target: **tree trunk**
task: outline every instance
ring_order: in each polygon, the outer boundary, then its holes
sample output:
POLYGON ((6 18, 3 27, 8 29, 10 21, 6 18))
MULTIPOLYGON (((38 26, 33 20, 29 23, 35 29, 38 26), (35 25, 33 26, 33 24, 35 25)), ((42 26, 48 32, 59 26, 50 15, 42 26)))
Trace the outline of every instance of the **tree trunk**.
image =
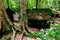
POLYGON ((22 0, 21 3, 21 15, 22 13, 21 17, 22 15, 22 20, 21 20, 24 32, 27 34, 29 32, 28 29, 27 19, 26 12, 26 0, 22 0))
POLYGON ((0 31, 4 31, 3 32, 6 30, 8 24, 6 23, 9 22, 12 26, 12 24, 9 19, 7 15, 6 11, 3 4, 2 0, 0 0, 0 31), (3 30, 1 30, 1 29, 2 29, 3 30))

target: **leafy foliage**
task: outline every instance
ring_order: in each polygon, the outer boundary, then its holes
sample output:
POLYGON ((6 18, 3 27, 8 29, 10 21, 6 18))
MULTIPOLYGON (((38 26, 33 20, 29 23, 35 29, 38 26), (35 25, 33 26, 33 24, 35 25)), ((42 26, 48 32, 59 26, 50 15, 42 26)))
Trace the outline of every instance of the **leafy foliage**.
POLYGON ((49 8, 50 9, 51 8, 57 10, 59 10, 60 8, 60 1, 58 0, 39 0, 37 5, 36 2, 38 1, 34 0, 27 0, 27 7, 28 9, 32 9, 36 8, 36 4, 38 8, 39 9, 43 8, 44 9, 49 8))
POLYGON ((55 0, 40 0, 39 3, 39 8, 53 8, 55 6, 53 2, 55 2, 55 0))
POLYGON ((32 33, 31 33, 27 36, 31 37, 36 36, 38 38, 42 38, 44 40, 54 40, 52 39, 56 40, 56 39, 60 40, 59 37, 60 39, 60 27, 59 29, 60 25, 60 24, 54 25, 55 24, 51 24, 51 28, 50 29, 46 29, 42 30, 40 32, 32 33))
POLYGON ((19 3, 20 5, 19 0, 3 0, 3 2, 5 6, 6 9, 9 7, 11 10, 16 11, 19 9, 19 3))
MULTIPOLYGON (((37 5, 36 2, 38 1, 34 0, 26 0, 27 4, 27 9, 35 9, 36 8, 36 4, 39 9, 41 8, 45 9, 46 8, 51 8, 56 10, 56 9, 60 10, 60 0, 39 0, 37 5)), ((3 1, 5 8, 9 8, 8 7, 13 10, 16 11, 19 7, 19 0, 3 0, 3 1)))
POLYGON ((19 7, 19 0, 9 0, 9 8, 13 10, 17 11, 17 10, 19 7))
POLYGON ((25 1, 27 2, 27 8, 29 9, 36 8, 36 0, 29 0, 25 1))
POLYGON ((7 10, 8 7, 7 0, 3 0, 4 5, 7 10))

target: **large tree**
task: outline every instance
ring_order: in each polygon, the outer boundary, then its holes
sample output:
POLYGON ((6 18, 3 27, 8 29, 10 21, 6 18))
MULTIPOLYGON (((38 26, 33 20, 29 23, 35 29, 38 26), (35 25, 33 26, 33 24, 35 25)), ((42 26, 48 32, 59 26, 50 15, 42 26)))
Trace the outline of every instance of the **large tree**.
POLYGON ((4 32, 7 28, 8 25, 7 22, 11 25, 13 25, 10 21, 7 14, 4 6, 2 0, 0 0, 0 32, 4 32))

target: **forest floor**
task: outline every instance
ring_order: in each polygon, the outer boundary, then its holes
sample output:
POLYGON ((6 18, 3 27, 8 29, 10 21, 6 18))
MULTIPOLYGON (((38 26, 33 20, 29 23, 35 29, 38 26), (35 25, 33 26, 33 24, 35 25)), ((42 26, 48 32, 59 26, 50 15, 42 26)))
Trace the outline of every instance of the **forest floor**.
MULTIPOLYGON (((43 40, 41 39, 36 37, 32 37, 32 38, 25 35, 22 40, 43 40)), ((40 29, 32 28, 29 27, 29 31, 32 32, 40 32, 40 29)), ((15 40, 20 40, 22 36, 22 34, 17 33, 15 37, 15 40)), ((58 18, 54 19, 58 21, 55 21, 56 24, 60 23, 59 20, 60 22, 60 18, 58 18)), ((1 38, 0 40, 2 40, 1 38)))
MULTIPOLYGON (((40 38, 34 37, 31 38, 27 36, 26 35, 22 38, 22 34, 17 33, 15 36, 15 40, 21 40, 21 37, 22 39, 23 40, 40 40, 40 38)), ((31 28, 29 27, 30 32, 36 32, 41 31, 35 28, 31 28)), ((7 35, 6 38, 9 38, 9 35, 7 35)), ((2 40, 1 37, 0 40, 2 40)), ((3 40, 5 40, 4 38, 3 40)), ((42 40, 42 39, 41 38, 41 40, 42 40)))
MULTIPOLYGON (((24 36, 22 40, 40 40, 40 38, 36 38, 36 37, 31 38, 26 36, 24 36)), ((17 40, 21 39, 22 34, 17 34, 15 40, 17 40)))
MULTIPOLYGON (((34 37, 31 38, 27 36, 24 36, 22 40, 40 40, 40 38, 34 37)), ((15 40, 17 40, 21 39, 22 35, 23 34, 16 34, 15 40)), ((30 28, 28 29, 32 32, 38 32, 39 30, 35 28, 30 28)), ((41 40, 42 40, 42 39, 41 38, 41 40)))

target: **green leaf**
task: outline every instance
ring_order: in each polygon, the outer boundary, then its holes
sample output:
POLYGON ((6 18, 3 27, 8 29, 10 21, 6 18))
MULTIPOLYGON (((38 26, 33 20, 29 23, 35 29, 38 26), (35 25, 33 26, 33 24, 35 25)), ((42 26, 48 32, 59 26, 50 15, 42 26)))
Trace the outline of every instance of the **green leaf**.
POLYGON ((19 0, 10 0, 8 1, 9 3, 9 8, 14 11, 17 11, 19 8, 19 3, 20 5, 19 0))
POLYGON ((43 9, 48 8, 55 8, 56 4, 56 0, 39 0, 38 8, 40 9, 43 8, 43 9))
POLYGON ((36 8, 36 0, 29 0, 25 1, 27 2, 27 8, 29 9, 36 8))
POLYGON ((2 0, 6 9, 8 8, 7 0, 2 0))

